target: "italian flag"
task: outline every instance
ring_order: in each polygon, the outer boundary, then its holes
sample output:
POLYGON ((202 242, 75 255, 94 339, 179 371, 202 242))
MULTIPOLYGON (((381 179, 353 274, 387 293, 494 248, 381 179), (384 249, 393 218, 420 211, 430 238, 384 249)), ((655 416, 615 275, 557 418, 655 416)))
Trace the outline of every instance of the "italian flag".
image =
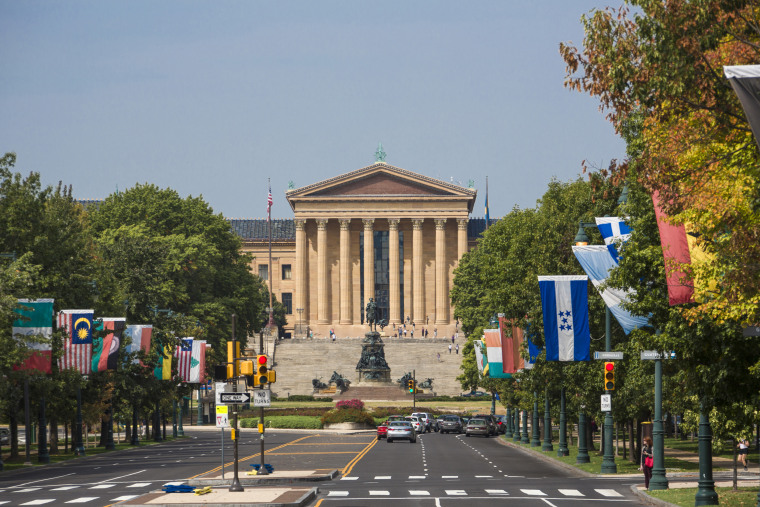
POLYGON ((53 327, 53 307, 54 299, 39 299, 35 300, 19 299, 15 312, 17 316, 12 325, 12 335, 30 350, 31 354, 22 364, 17 366, 17 370, 37 370, 43 373, 51 373, 52 346, 51 342, 53 327))

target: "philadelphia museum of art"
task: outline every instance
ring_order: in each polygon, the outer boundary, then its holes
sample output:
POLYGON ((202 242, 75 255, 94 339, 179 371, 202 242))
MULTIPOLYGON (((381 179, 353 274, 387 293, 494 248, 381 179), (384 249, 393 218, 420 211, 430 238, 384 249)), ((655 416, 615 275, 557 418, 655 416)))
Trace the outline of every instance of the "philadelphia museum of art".
POLYGON ((384 332, 390 336, 406 323, 407 334, 419 338, 425 328, 429 337, 451 336, 457 329, 449 294, 453 281, 453 272, 461 256, 471 247, 485 227, 485 219, 470 219, 477 195, 476 190, 422 175, 381 162, 303 187, 289 190, 285 194, 294 214, 294 219, 272 219, 272 262, 270 274, 267 219, 230 219, 231 228, 243 239, 244 250, 254 255, 252 270, 270 283, 274 294, 286 307, 288 322, 285 329, 286 337, 329 337, 332 330, 336 336, 362 336, 368 329, 364 322, 364 308, 371 297, 376 301, 379 319, 385 319, 389 325, 384 332))

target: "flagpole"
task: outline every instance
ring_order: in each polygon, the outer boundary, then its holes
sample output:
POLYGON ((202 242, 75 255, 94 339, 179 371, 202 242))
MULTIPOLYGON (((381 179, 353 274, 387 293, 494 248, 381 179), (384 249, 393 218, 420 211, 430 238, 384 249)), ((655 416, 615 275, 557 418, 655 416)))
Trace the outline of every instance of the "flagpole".
POLYGON ((489 226, 490 217, 488 197, 488 176, 486 176, 486 189, 485 210, 485 229, 487 230, 489 226))
POLYGON ((269 320, 267 326, 271 328, 274 327, 273 312, 273 294, 272 285, 273 281, 272 264, 272 248, 271 225, 271 209, 272 205, 271 186, 271 181, 268 177, 269 186, 268 205, 267 209, 268 215, 267 219, 268 227, 268 253, 269 255, 268 260, 269 282, 269 320))

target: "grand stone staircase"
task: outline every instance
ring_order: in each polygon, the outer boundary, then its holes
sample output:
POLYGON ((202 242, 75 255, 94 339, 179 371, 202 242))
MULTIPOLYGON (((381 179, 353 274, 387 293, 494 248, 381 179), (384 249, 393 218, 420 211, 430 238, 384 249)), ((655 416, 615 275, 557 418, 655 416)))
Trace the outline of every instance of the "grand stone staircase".
MULTIPOLYGON (((365 400, 411 400, 411 396, 394 381, 407 372, 415 371, 418 384, 428 378, 433 378, 433 390, 425 390, 424 395, 458 395, 463 391, 456 377, 461 374, 460 366, 462 355, 447 351, 450 339, 429 339, 391 338, 383 337, 386 360, 391 369, 392 386, 368 386, 360 385, 356 368, 362 349, 362 338, 339 338, 334 342, 327 338, 304 338, 279 340, 275 342, 264 342, 267 353, 274 356, 277 381, 272 387, 273 393, 279 397, 298 394, 313 394, 312 379, 317 378, 327 384, 335 370, 351 381, 351 387, 342 395, 331 395, 336 399, 358 398, 365 400)), ((465 342, 460 337, 460 349, 465 342)))

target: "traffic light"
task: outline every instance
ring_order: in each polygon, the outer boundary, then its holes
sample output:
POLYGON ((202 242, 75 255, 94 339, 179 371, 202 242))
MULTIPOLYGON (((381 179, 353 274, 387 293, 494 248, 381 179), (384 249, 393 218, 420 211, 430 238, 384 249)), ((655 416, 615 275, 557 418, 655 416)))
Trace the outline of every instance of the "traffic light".
POLYGON ((249 360, 243 360, 239 362, 240 374, 244 376, 251 376, 254 374, 254 370, 253 361, 249 360))
POLYGON ((238 377, 239 373, 239 367, 236 367, 237 363, 234 358, 240 358, 240 342, 234 342, 236 346, 233 354, 233 342, 228 340, 227 345, 227 378, 229 379, 238 377))
POLYGON ((408 392, 413 394, 415 391, 415 380, 413 379, 409 379, 407 383, 408 391, 408 392))
POLYGON ((605 368, 604 375, 604 384, 605 390, 611 391, 615 389, 615 367, 614 362, 605 362, 604 367, 605 368))
POLYGON ((254 386, 264 385, 269 381, 268 368, 267 363, 268 359, 266 355, 258 355, 256 360, 254 376, 254 386))

